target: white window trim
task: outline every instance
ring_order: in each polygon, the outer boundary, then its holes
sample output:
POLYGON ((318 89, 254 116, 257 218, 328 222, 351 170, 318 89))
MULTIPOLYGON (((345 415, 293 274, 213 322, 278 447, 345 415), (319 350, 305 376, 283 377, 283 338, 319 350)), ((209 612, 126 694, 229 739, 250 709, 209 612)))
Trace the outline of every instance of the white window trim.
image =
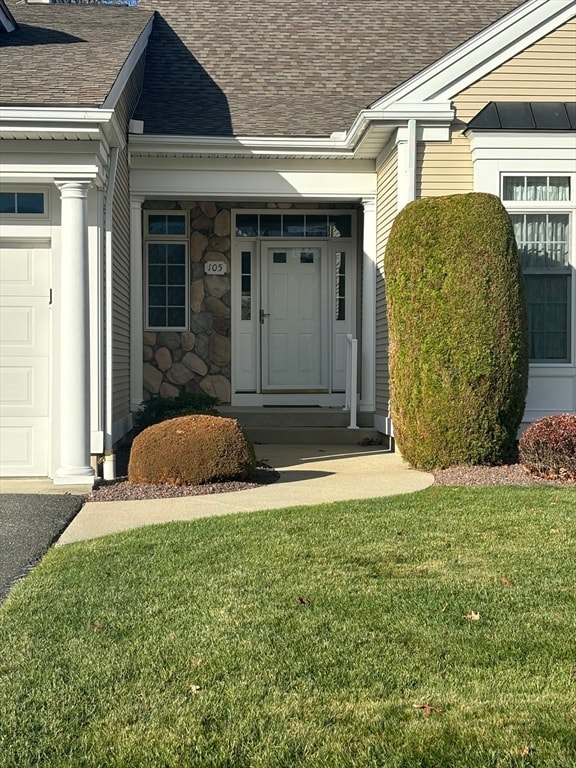
POLYGON ((190 324, 190 272, 189 229, 189 217, 187 211, 173 210, 157 210, 153 209, 144 211, 143 222, 144 278, 144 331, 157 332, 185 332, 189 330, 190 324), (148 246, 154 243, 178 243, 184 245, 185 251, 185 315, 186 321, 183 326, 154 326, 149 324, 149 277, 148 246), (183 215, 185 222, 185 234, 148 234, 148 220, 151 215, 183 215))
POLYGON ((46 221, 50 219, 50 196, 48 187, 32 185, 28 186, 2 184, 0 192, 7 193, 18 194, 27 193, 42 194, 44 202, 44 209, 43 213, 0 213, 0 217, 3 222, 17 223, 24 223, 28 221, 46 221))

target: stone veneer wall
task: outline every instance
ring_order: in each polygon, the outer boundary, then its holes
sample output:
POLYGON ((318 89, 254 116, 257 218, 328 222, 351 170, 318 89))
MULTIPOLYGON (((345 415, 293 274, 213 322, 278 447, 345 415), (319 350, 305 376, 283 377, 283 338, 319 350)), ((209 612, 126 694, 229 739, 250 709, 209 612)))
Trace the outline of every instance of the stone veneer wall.
POLYGON ((189 302, 190 306, 189 331, 181 332, 144 331, 143 344, 144 365, 143 370, 144 400, 152 396, 175 397, 182 393, 206 393, 215 397, 223 404, 230 404, 231 397, 231 208, 256 209, 312 209, 316 208, 331 209, 354 208, 353 204, 338 204, 324 205, 305 203, 246 203, 199 201, 151 201, 144 201, 143 208, 149 210, 188 210, 190 219, 190 287, 189 302), (228 267, 226 275, 205 275, 204 266, 205 261, 224 261, 228 267))
POLYGON ((193 393, 203 392, 218 398, 221 403, 230 403, 231 360, 230 341, 231 317, 231 252, 230 225, 232 204, 225 203, 182 201, 146 201, 142 208, 161 210, 188 210, 190 219, 189 268, 189 303, 190 307, 189 332, 150 331, 144 332, 143 365, 144 399, 158 394, 164 397, 175 397, 184 392, 193 393), (226 275, 204 275, 204 261, 224 261, 228 267, 226 275))

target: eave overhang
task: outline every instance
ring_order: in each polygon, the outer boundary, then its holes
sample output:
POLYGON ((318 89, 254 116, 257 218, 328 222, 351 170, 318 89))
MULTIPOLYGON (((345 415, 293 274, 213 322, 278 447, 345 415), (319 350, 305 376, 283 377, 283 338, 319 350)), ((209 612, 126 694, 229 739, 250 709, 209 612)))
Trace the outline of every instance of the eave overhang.
POLYGON ((405 128, 410 120, 417 120, 421 126, 448 127, 454 118, 455 112, 449 103, 393 105, 389 110, 362 110, 348 132, 336 133, 329 137, 274 137, 258 136, 246 137, 174 136, 133 133, 128 137, 131 157, 250 158, 273 159, 328 159, 333 160, 376 159, 383 147, 399 129, 405 128))

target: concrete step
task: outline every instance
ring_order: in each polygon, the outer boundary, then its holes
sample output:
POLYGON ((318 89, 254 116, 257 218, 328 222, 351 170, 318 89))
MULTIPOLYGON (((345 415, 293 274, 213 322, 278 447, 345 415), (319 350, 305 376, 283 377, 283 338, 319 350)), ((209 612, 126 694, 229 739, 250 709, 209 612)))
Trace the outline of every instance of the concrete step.
POLYGON ((387 438, 375 430, 367 428, 351 429, 340 427, 326 427, 322 428, 308 427, 246 427, 245 431, 247 436, 254 444, 301 445, 381 445, 387 438))
MULTIPOLYGON (((237 419, 245 429, 252 428, 281 427, 296 428, 300 427, 313 428, 347 428, 350 423, 350 413, 339 408, 304 407, 252 407, 222 406, 217 409, 220 415, 237 419)), ((357 415, 357 423, 361 428, 373 428, 373 414, 360 412, 357 415)))

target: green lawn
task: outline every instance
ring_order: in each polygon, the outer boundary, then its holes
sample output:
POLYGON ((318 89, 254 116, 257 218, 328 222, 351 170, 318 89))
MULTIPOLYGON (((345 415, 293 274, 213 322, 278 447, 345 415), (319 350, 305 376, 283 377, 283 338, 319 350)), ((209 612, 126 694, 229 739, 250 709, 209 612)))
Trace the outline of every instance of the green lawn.
POLYGON ((576 489, 540 488, 461 489, 435 487, 414 495, 235 516, 156 526, 50 551, 42 564, 17 586, 0 610, 0 767, 129 768, 133 766, 263 768, 282 766, 378 768, 525 766, 568 768, 576 765, 576 489))

